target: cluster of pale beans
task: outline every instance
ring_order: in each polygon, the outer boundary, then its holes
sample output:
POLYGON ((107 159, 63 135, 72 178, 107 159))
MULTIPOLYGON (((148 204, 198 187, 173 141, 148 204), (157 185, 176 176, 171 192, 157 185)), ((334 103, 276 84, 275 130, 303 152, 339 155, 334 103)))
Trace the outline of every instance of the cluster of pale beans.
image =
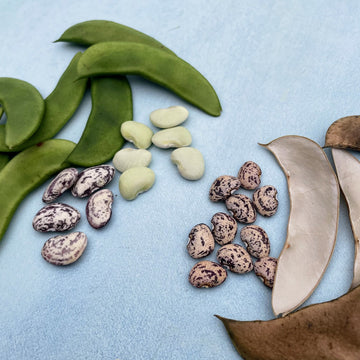
POLYGON ((141 193, 150 189, 153 185, 155 181, 155 174, 153 170, 148 167, 152 159, 152 154, 148 149, 152 144, 159 148, 166 149, 175 148, 171 154, 171 161, 176 165, 178 170, 182 177, 189 180, 198 180, 203 176, 205 168, 204 159, 200 151, 195 148, 190 146, 192 142, 192 137, 188 129, 180 125, 188 119, 189 112, 184 106, 172 106, 167 108, 154 110, 150 115, 150 120, 153 125, 161 130, 154 133, 152 129, 146 125, 142 123, 134 121, 125 121, 121 126, 120 132, 125 139, 133 144, 136 148, 125 148, 118 151, 113 158, 113 165, 118 171, 122 173, 119 179, 119 191, 123 198, 127 200, 133 200, 141 193))
POLYGON ((236 177, 227 175, 219 176, 212 184, 209 191, 209 199, 215 202, 224 201, 229 214, 224 212, 217 212, 211 219, 212 229, 207 225, 203 223, 195 225, 191 230, 188 237, 187 250, 190 256, 195 259, 203 258, 209 255, 215 250, 215 242, 221 246, 216 255, 217 262, 206 260, 201 260, 194 265, 189 274, 189 282, 194 286, 200 288, 214 287, 223 283, 227 277, 227 269, 236 274, 245 274, 253 270, 266 286, 272 288, 278 259, 270 256, 270 243, 269 238, 265 230, 259 226, 253 224, 256 220, 258 214, 266 217, 273 216, 276 212, 278 207, 277 192, 276 188, 270 184, 260 187, 261 169, 257 164, 251 161, 247 161, 241 167, 236 177), (239 244, 234 243, 238 228, 238 223, 245 224, 240 231, 240 239, 245 244, 246 248, 239 244), (252 198, 240 193, 235 192, 241 188, 254 191, 252 198), (252 261, 253 256, 256 260, 252 261))

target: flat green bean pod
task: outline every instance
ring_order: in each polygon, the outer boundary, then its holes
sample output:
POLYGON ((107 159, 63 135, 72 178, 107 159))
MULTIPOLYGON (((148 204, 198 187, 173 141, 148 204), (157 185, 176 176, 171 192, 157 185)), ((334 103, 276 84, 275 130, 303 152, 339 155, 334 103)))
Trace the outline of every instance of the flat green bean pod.
POLYGON ((5 125, 0 125, 4 132, 4 141, 6 145, 10 150, 24 142, 34 134, 39 127, 43 117, 45 109, 45 105, 44 100, 38 90, 32 85, 25 81, 13 78, 1 77, 0 80, 0 102, 7 116, 7 120, 5 125))
POLYGON ((56 42, 69 42, 87 46, 106 41, 121 41, 143 43, 163 50, 169 53, 174 54, 171 50, 155 39, 139 31, 124 25, 115 22, 104 20, 89 20, 74 25, 67 29, 56 42))
POLYGON ((5 153, 0 153, 0 169, 1 171, 3 167, 9 162, 10 158, 9 154, 5 153))
POLYGON ((25 196, 55 173, 69 166, 65 160, 76 145, 71 141, 59 139, 52 139, 45 142, 38 146, 36 145, 21 152, 9 161, 0 173, 0 197, 1 201, 0 214, 0 240, 1 240, 9 224, 12 217, 18 206, 25 196))
POLYGON ((2 106, 0 106, 0 120, 4 112, 4 110, 2 106))
POLYGON ((103 42, 91 46, 84 52, 79 61, 78 66, 78 73, 80 78, 95 76, 124 75, 130 74, 139 75, 147 79, 167 88, 190 103, 209 114, 215 116, 219 116, 221 112, 221 106, 217 94, 205 77, 189 64, 180 58, 166 53, 166 52, 144 44, 125 42, 103 42))
POLYGON ((80 81, 76 81, 77 75, 77 65, 82 53, 78 52, 73 58, 68 66, 60 78, 55 88, 49 96, 45 100, 45 111, 43 119, 39 128, 32 137, 23 143, 11 149, 5 144, 5 131, 0 126, 0 151, 6 152, 13 151, 19 151, 55 136, 61 129, 71 118, 77 109, 83 98, 87 85, 87 79, 81 79, 80 81))
POLYGON ((131 88, 126 77, 120 76, 118 77, 104 77, 91 79, 91 89, 92 109, 85 128, 79 141, 75 148, 67 160, 75 165, 86 167, 98 165, 110 160, 114 155, 124 144, 124 138, 121 136, 120 129, 121 124, 125 121, 132 120, 133 115, 132 98, 131 88))

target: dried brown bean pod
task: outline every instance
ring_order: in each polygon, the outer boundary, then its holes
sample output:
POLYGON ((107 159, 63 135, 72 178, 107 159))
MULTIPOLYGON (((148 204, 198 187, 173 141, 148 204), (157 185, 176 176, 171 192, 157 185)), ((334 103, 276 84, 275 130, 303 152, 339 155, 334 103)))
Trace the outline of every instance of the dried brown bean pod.
POLYGON ((262 172, 260 167, 255 162, 251 161, 248 161, 243 164, 239 170, 238 175, 237 175, 241 182, 241 187, 248 190, 253 190, 257 188, 260 184, 261 180, 261 176, 262 172))
POLYGON ((60 172, 50 183, 44 192, 42 199, 44 203, 49 203, 53 201, 63 194, 64 192, 72 187, 76 181, 78 177, 78 170, 75 168, 67 168, 60 172))
POLYGON ((245 195, 241 194, 235 194, 226 199, 226 206, 235 219, 241 223, 251 223, 255 222, 256 218, 256 211, 253 203, 250 198, 245 195))
POLYGON ((241 184, 240 180, 236 177, 227 175, 222 175, 215 179, 210 188, 209 195, 209 199, 214 202, 226 200, 233 193, 238 189, 240 188, 241 184))
POLYGON ((237 230, 237 223, 235 219, 231 216, 227 214, 222 212, 217 212, 219 213, 214 214, 211 220, 213 227, 212 232, 214 239, 217 243, 221 245, 225 245, 232 242, 236 236, 237 230))
POLYGON ((113 194, 109 189, 103 189, 96 192, 89 197, 86 207, 86 213, 87 219, 89 223, 93 228, 98 229, 102 228, 108 223, 110 219, 112 214, 113 194))
POLYGON ((189 280, 190 284, 198 288, 210 288, 221 285, 225 281, 227 277, 227 271, 223 267, 216 263, 212 261, 203 260, 194 265, 189 274, 189 280))

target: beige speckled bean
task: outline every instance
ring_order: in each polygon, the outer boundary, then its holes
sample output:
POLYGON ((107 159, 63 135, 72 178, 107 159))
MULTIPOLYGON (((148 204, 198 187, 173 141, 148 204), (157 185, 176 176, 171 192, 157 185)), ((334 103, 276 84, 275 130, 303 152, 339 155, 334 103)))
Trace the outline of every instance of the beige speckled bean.
POLYGON ((153 125, 159 128, 169 128, 177 126, 184 122, 188 118, 189 112, 185 107, 181 106, 171 106, 171 107, 160 109, 154 110, 150 115, 150 120, 153 125))
POLYGON ((189 255, 194 258, 201 258, 206 256, 210 254, 214 250, 215 244, 213 236, 211 231, 209 227, 205 224, 201 223, 202 224, 195 225, 190 231, 188 239, 187 248, 189 255))
POLYGON ((261 181, 261 176, 262 172, 260 168, 256 163, 251 161, 246 161, 241 167, 238 173, 238 178, 240 179, 241 183, 241 187, 248 190, 252 190, 256 189, 259 185, 261 181))
POLYGON ((128 141, 133 143, 137 148, 146 149, 151 146, 151 140, 153 135, 153 131, 146 125, 139 122, 133 121, 126 121, 122 123, 120 130, 122 136, 128 141))
POLYGON ((111 190, 107 189, 102 189, 92 194, 88 200, 86 207, 86 213, 87 219, 89 223, 93 228, 98 229, 102 228, 108 223, 110 219, 112 214, 113 194, 111 190))
POLYGON ((54 265, 68 265, 78 260, 83 253, 87 245, 87 237, 84 233, 80 232, 76 232, 68 234, 53 237, 47 240, 44 245, 41 252, 42 257, 48 262, 54 265))
POLYGON ((242 241, 246 244, 247 251, 253 256, 257 258, 267 257, 270 252, 270 244, 268 236, 264 229, 257 225, 247 225, 242 228, 240 232, 240 236, 242 241))
POLYGON ((235 219, 241 223, 251 223, 255 222, 256 218, 256 211, 253 203, 250 198, 245 195, 241 194, 235 194, 226 199, 226 206, 235 219))
POLYGON ((271 288, 273 287, 276 270, 277 264, 277 259, 272 257, 263 257, 255 262, 254 265, 254 271, 257 276, 262 280, 265 285, 271 288))
POLYGON ((195 264, 191 270, 189 274, 189 280, 190 284, 198 288, 210 288, 218 286, 222 284, 226 280, 227 276, 227 271, 220 265, 212 261, 203 260, 195 264))
POLYGON ((232 242, 236 236, 237 230, 237 223, 235 219, 231 216, 227 214, 222 212, 217 212, 219 213, 214 214, 211 220, 213 227, 212 231, 214 238, 217 243, 221 245, 225 245, 232 242))
POLYGON ((217 261, 223 266, 231 271, 235 273, 242 274, 249 272, 253 269, 253 264, 250 256, 248 252, 241 245, 235 244, 228 244, 223 246, 218 250, 217 255, 217 261))
POLYGON ((253 202, 255 207, 260 215, 268 217, 272 216, 276 213, 278 208, 277 191, 275 187, 271 185, 266 185, 256 190, 253 195, 253 202))
POLYGON ((226 200, 227 198, 231 196, 231 194, 240 188, 241 184, 240 180, 236 177, 227 175, 222 175, 215 179, 210 188, 209 192, 209 196, 210 200, 215 202, 220 201, 226 200))
POLYGON ((181 126, 177 126, 172 128, 161 130, 154 134, 152 138, 152 143, 156 146, 160 148, 176 148, 188 146, 192 143, 192 137, 190 132, 185 127, 181 126))

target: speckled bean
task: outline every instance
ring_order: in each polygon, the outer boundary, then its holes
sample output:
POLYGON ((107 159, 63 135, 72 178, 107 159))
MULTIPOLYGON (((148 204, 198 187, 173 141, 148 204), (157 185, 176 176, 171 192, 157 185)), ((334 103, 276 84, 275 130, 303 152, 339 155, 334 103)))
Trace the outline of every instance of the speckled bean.
POLYGON ((41 253, 42 257, 48 262, 54 265, 68 265, 78 260, 83 253, 87 245, 87 237, 84 233, 80 232, 75 232, 69 234, 63 235, 59 235, 51 238, 47 240, 43 246, 41 253))
POLYGON ((222 212, 217 212, 219 213, 214 214, 211 220, 213 227, 212 232, 214 239, 217 243, 221 245, 225 245, 232 242, 236 236, 237 230, 237 223, 235 219, 231 216, 227 214, 222 212))
POLYGON ((73 196, 82 198, 90 195, 97 190, 106 185, 113 179, 115 171, 115 167, 108 165, 100 165, 85 169, 80 173, 77 181, 72 188, 71 192, 73 196))
POLYGON ((277 264, 277 259, 272 257, 263 257, 255 262, 254 265, 254 271, 257 276, 262 280, 265 285, 271 288, 273 287, 276 270, 277 264))
POLYGON ((72 187, 76 181, 78 177, 78 170, 75 168, 67 168, 60 172, 50 183, 44 192, 42 199, 44 203, 49 203, 53 201, 63 194, 64 192, 72 187))
POLYGON ((194 265, 189 274, 189 280, 190 284, 198 288, 210 288, 221 285, 225 281, 227 277, 227 271, 220 265, 214 262, 205 260, 201 261, 194 265))
POLYGON ((60 203, 53 203, 45 206, 37 212, 34 218, 32 223, 33 227, 36 231, 43 232, 60 231, 64 231, 69 230, 75 227, 80 220, 81 216, 79 211, 69 205, 60 203))
POLYGON ((215 244, 213 236, 211 231, 209 227, 205 224, 201 223, 194 226, 191 230, 188 237, 187 250, 190 256, 195 259, 204 257, 210 254, 214 250, 215 244))
POLYGON ((248 252, 241 245, 235 244, 228 244, 223 246, 218 250, 217 255, 217 261, 223 266, 231 271, 235 273, 242 274, 249 272, 253 269, 253 264, 250 256, 248 252))
POLYGON ((248 252, 253 256, 257 258, 267 257, 270 252, 270 244, 268 235, 264 229, 257 225, 249 225, 243 227, 240 232, 241 239, 245 244, 248 252))
POLYGON ((256 211, 253 203, 250 198, 245 195, 241 194, 235 194, 226 199, 226 206, 229 211, 238 222, 243 223, 251 223, 255 222, 256 218, 256 211))
POLYGON ((241 183, 241 187, 248 190, 252 190, 256 189, 259 185, 261 181, 261 176, 262 172, 260 168, 255 162, 251 161, 246 161, 241 167, 238 173, 238 178, 240 179, 241 183))
POLYGON ((253 195, 253 202, 255 207, 260 215, 268 217, 272 216, 276 213, 278 208, 277 191, 275 187, 271 185, 266 185, 256 190, 253 195))
POLYGON ((209 196, 210 200, 216 202, 225 200, 233 194, 231 193, 233 193, 240 188, 241 184, 240 180, 236 177, 227 175, 222 175, 215 179, 210 188, 209 192, 209 196))
POLYGON ((102 228, 108 223, 110 219, 112 214, 113 194, 111 190, 107 189, 103 189, 96 192, 90 196, 86 206, 86 213, 87 219, 89 223, 93 228, 98 229, 102 228))

